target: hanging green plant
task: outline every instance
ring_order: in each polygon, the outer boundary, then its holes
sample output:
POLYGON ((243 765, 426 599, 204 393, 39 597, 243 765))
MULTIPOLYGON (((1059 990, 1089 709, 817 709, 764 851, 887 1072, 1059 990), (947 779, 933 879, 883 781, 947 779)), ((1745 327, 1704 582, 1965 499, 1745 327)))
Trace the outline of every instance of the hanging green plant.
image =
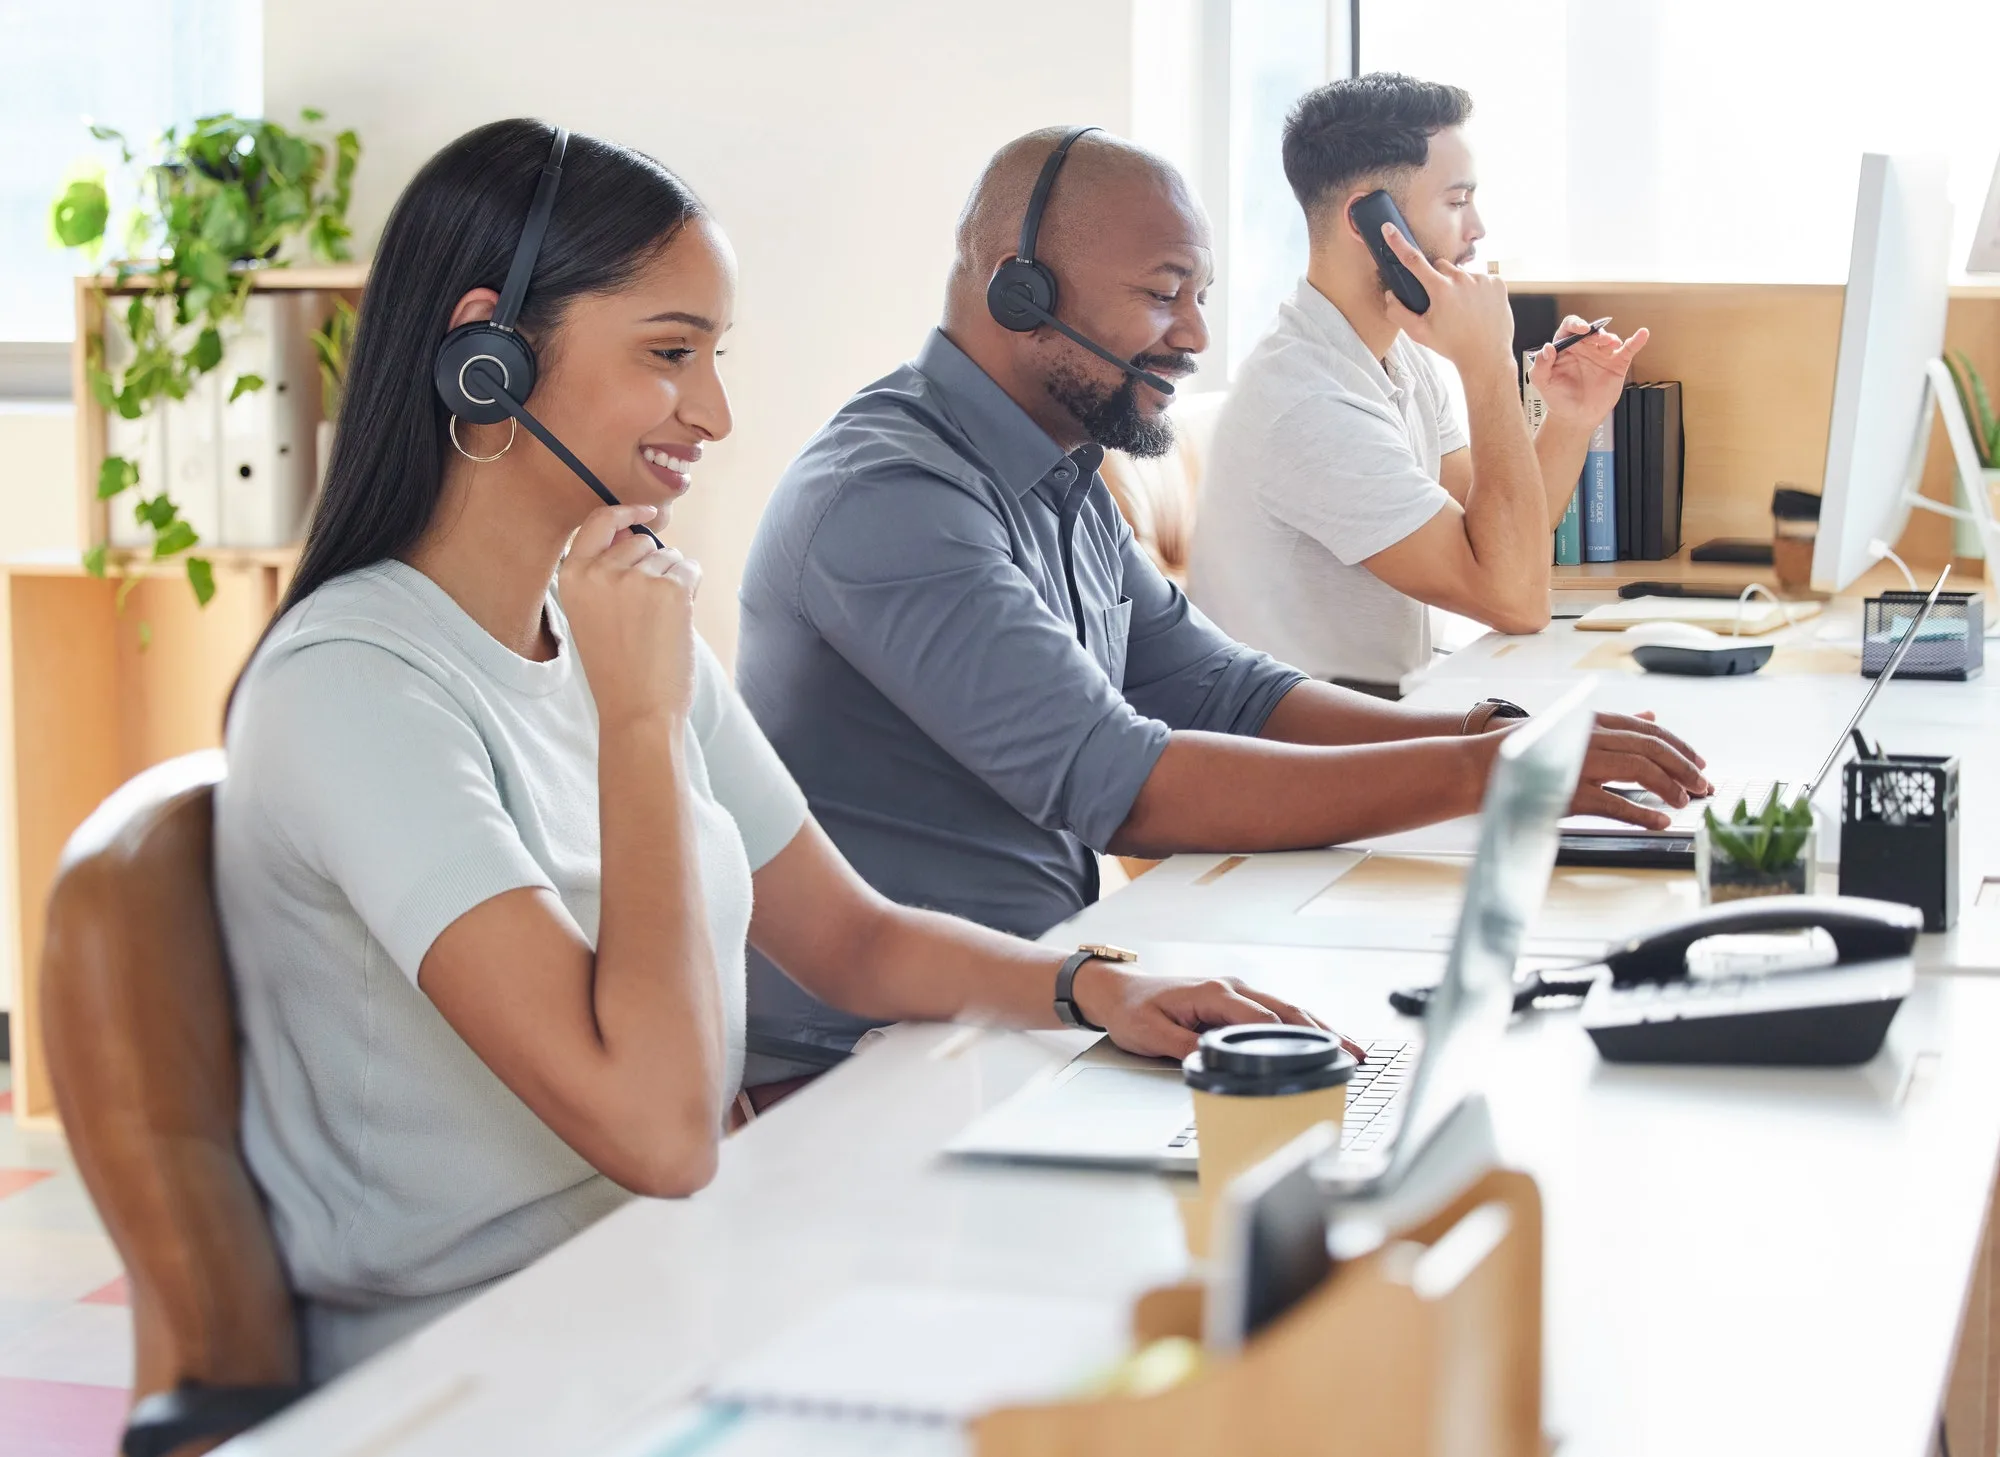
MULTIPOLYGON (((361 143, 351 129, 324 140, 292 132, 278 123, 221 113, 165 132, 139 174, 124 257, 111 265, 117 287, 143 283, 119 316, 131 347, 122 370, 107 369, 102 337, 86 341, 89 384, 101 407, 131 421, 168 400, 183 400, 198 379, 223 363, 227 337, 240 320, 256 268, 285 266, 301 251, 317 262, 339 262, 350 257, 347 215, 361 143)), ((162 482, 143 481, 137 461, 109 455, 100 470, 96 494, 107 501, 136 490, 133 519, 151 529, 154 560, 179 556, 199 545, 199 538, 162 482)), ((52 206, 52 228, 62 246, 101 252, 113 209, 104 181, 86 177, 70 182, 52 206)), ((189 555, 185 570, 196 599, 205 605, 214 592, 212 566, 205 558, 189 555)), ((137 161, 127 138, 108 127, 92 126, 92 136, 115 145, 126 168, 137 161)), ((84 552, 84 567, 98 577, 107 570, 107 543, 97 542, 84 552)), ((230 383, 230 401, 264 387, 259 375, 244 373, 230 383)), ((308 127, 323 121, 322 113, 308 109, 301 116, 308 127)))

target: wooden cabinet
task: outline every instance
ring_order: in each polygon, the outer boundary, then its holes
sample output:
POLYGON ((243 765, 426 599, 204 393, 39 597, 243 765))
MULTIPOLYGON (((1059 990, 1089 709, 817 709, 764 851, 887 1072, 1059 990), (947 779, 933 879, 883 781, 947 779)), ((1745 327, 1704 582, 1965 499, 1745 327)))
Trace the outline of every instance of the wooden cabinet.
MULTIPOLYGON (((90 577, 73 554, 38 556, 0 562, 0 769, 12 782, 5 833, 12 848, 14 924, 7 929, 16 960, 10 1034, 16 1118, 28 1123, 53 1122, 55 1110, 39 1033, 38 984, 44 905, 64 843, 101 800, 126 779, 161 760, 220 743, 223 706, 235 676, 266 625, 296 562, 297 546, 263 550, 215 549, 205 544, 196 550, 214 565, 215 595, 205 608, 196 605, 179 558, 156 564, 141 553, 111 552, 107 577, 90 577)), ((107 301, 123 292, 112 279, 87 277, 76 280, 77 345, 72 366, 77 436, 75 498, 82 544, 107 540, 110 504, 96 498, 96 482, 105 453, 105 415, 89 390, 83 342, 99 334, 107 301)), ((313 289, 358 299, 366 275, 359 266, 266 270, 255 276, 256 289, 313 289)))

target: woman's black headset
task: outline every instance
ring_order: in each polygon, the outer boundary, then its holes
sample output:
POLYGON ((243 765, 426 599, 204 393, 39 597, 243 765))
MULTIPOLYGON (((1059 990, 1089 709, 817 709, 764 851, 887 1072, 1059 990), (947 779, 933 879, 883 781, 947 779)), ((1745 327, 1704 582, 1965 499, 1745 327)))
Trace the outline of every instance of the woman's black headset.
POLYGON ((990 312, 995 321, 1010 331, 1026 333, 1045 325, 1168 397, 1175 395, 1174 386, 1162 376, 1140 369, 1056 318, 1058 283, 1051 269, 1035 257, 1041 220, 1056 178, 1072 145, 1083 135, 1100 128, 1085 125, 1067 131, 1047 159, 1039 175, 1025 213, 1017 254, 999 263, 986 293, 990 312))
MULTIPOLYGON (((511 418, 544 445, 608 506, 621 504, 602 482, 525 407, 537 381, 537 360, 532 346, 515 327, 523 306, 537 258, 553 212, 570 134, 567 128, 556 127, 548 159, 541 172, 523 230, 492 317, 453 328, 440 345, 434 365, 434 386, 453 419, 486 426, 511 418)), ((629 529, 662 545, 657 535, 641 524, 629 529)))

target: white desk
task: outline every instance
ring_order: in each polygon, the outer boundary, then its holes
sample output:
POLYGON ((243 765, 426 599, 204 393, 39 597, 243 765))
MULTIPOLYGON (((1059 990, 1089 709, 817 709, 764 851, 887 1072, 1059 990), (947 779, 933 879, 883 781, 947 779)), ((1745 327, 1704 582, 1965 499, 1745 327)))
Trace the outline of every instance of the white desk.
MULTIPOLYGON (((1546 1420, 1570 1457, 1799 1452, 1916 1457, 1929 1453, 2000 1155, 2000 978, 1925 977, 1894 1025, 1886 1053, 1864 1069, 1825 1072, 1619 1069, 1602 1064, 1566 1012, 1521 1018, 1489 1094, 1503 1159, 1539 1180, 1547 1209, 1546 1420)), ((1083 1045, 1079 1034, 982 1034, 905 1027, 726 1144, 715 1185, 687 1202, 632 1204, 531 1268, 227 1450, 241 1457, 415 1457, 419 1454, 591 1453, 657 1424, 718 1364, 750 1350, 848 1287, 867 1281, 1077 1295, 1119 1303, 1185 1270, 1169 1182, 1152 1176, 961 1166, 935 1153, 969 1118, 1083 1045)), ((1455 897, 1433 893, 1374 924, 1402 924, 1393 934, 1341 933, 1346 950, 1289 944, 1266 935, 1216 934, 1251 882, 1294 877, 1301 905, 1324 890, 1329 851, 1318 857, 1266 857, 1212 882, 1221 895, 1189 928, 1140 915, 1217 862, 1185 857, 1050 936, 1062 942, 1130 920, 1158 970, 1248 975, 1364 1036, 1395 1026, 1385 990, 1426 976, 1455 897), (1400 935, 1404 949, 1355 949, 1400 935)), ((1741 773, 1810 771, 1861 690, 1859 677, 1778 676, 1721 683, 1605 675, 1603 706, 1657 707, 1721 764, 1741 773)), ((1540 707, 1574 679, 1580 643, 1562 626, 1532 642, 1479 644, 1423 688, 1417 701, 1459 704, 1490 691, 1540 707)), ((1970 754, 2000 721, 2000 687, 1892 683, 1868 728, 1896 748, 1970 754)), ((1968 861, 2000 849, 2000 805, 1975 762, 1965 777, 1968 861)), ((1542 933, 1594 935, 1580 892, 1542 933)))
MULTIPOLYGON (((2000 980, 1927 977, 1895 1023, 1885 1055, 1864 1069, 1821 1072, 1614 1069, 1600 1063, 1568 1013, 1522 1019, 1489 1094, 1502 1158, 1535 1174, 1546 1201, 1546 1419, 1567 1457, 1798 1453, 1917 1457, 1927 1454, 2000 1144, 2000 980)), ((657 1422, 716 1364, 745 1352, 855 1282, 929 1283, 989 1290, 1082 1294, 1119 1303, 1184 1268, 1169 1181, 1151 1176, 956 1165, 934 1152, 964 1121, 1082 1044, 1078 1034, 964 1034, 907 1027, 726 1144, 716 1184, 685 1203, 635 1202, 543 1261, 228 1450, 237 1457, 413 1457, 417 1454, 589 1453, 657 1422)), ((1204 946, 1159 949, 1162 969, 1246 972, 1360 1032, 1390 1031, 1385 990, 1436 969, 1432 956, 1204 946)))

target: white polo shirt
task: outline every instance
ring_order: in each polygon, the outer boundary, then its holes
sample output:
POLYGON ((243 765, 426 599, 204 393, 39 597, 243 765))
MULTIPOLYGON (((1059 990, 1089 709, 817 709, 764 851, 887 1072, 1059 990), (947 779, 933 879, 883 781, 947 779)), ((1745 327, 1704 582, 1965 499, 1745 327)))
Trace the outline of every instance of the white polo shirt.
POLYGON ((1438 482, 1441 457, 1468 444, 1438 359, 1400 333, 1384 362, 1374 357, 1339 310, 1303 278, 1294 297, 1281 305, 1275 325, 1246 360, 1219 417, 1204 479, 1191 556, 1189 593, 1198 606, 1230 635, 1314 676, 1393 686, 1431 661, 1429 608, 1378 578, 1360 563, 1422 527, 1450 498, 1438 482))

